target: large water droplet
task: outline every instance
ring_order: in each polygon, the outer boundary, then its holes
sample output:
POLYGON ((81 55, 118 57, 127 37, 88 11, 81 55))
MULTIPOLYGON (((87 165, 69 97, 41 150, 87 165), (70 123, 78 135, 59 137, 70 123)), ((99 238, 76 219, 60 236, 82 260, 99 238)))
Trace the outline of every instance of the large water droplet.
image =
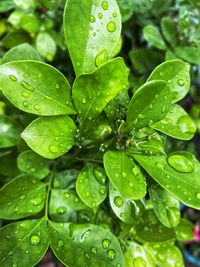
POLYGON ((9 75, 10 80, 13 81, 17 81, 17 77, 13 75, 9 75))
POLYGON ((37 111, 41 110, 40 109, 40 105, 36 104, 32 107, 37 111))
POLYGON ((55 145, 50 145, 49 147, 49 151, 53 153, 57 153, 58 151, 58 147, 55 145))
POLYGON ((138 167, 136 166, 135 165, 133 169, 132 167, 132 171, 134 175, 134 176, 138 176, 140 173, 140 171, 138 167))
POLYGON ((89 21, 92 23, 94 23, 96 20, 95 16, 91 15, 89 21))
POLYGON ((103 249, 108 249, 111 243, 112 242, 108 239, 104 239, 102 242, 102 245, 103 249))
POLYGON ((98 67, 107 62, 108 58, 108 53, 106 49, 103 50, 97 54, 97 56, 95 58, 95 65, 98 67))
POLYGON ((64 207, 60 207, 57 209, 57 213, 61 215, 65 213, 67 211, 66 207, 62 206, 64 207))
POLYGON ((115 197, 114 200, 114 204, 118 207, 124 206, 123 205, 123 199, 120 197, 115 197))
POLYGON ((21 82, 22 87, 26 89, 26 90, 33 91, 34 89, 30 84, 24 81, 21 82))
POLYGON ((30 241, 32 245, 36 245, 40 243, 40 237, 36 235, 35 235, 31 236, 31 237, 30 241))
POLYGON ((104 10, 108 10, 108 6, 109 8, 108 3, 107 1, 106 1, 102 1, 101 5, 104 10))
POLYGON ((64 198, 67 199, 71 198, 70 197, 70 193, 66 192, 64 194, 64 198))
POLYGON ((194 165, 192 161, 186 157, 182 155, 172 155, 170 156, 169 156, 167 160, 169 165, 177 171, 180 172, 190 173, 193 172, 194 168, 194 165))
POLYGON ((110 32, 114 32, 116 29, 116 23, 112 21, 111 21, 109 22, 108 22, 107 26, 107 30, 110 32))
POLYGON ((103 18, 103 15, 100 11, 98 14, 98 18, 101 19, 103 18))
POLYGON ((108 257, 110 261, 111 259, 111 261, 115 259, 116 255, 116 252, 112 249, 111 248, 108 252, 108 257))
POLYGON ((183 133, 191 133, 191 134, 195 133, 196 129, 195 125, 190 117, 186 115, 185 115, 183 116, 182 116, 178 119, 177 124, 180 128, 183 133))

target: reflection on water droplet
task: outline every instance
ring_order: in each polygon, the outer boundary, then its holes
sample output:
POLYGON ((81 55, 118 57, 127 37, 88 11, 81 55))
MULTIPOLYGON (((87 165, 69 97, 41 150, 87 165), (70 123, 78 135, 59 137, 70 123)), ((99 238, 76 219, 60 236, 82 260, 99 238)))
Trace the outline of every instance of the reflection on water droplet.
POLYGON ((194 168, 194 165, 192 161, 188 158, 182 155, 172 155, 170 156, 169 156, 167 160, 169 165, 177 171, 180 172, 190 173, 193 172, 194 168))
POLYGON ((108 53, 106 49, 103 50, 97 54, 97 56, 95 58, 95 65, 98 67, 107 62, 108 58, 108 53))
POLYGON ((164 169, 164 164, 160 162, 158 162, 154 165, 156 165, 156 167, 162 170, 164 169))
POLYGON ((21 94, 24 98, 28 98, 29 97, 29 93, 27 92, 22 92, 21 94))
POLYGON ((24 81, 21 82, 22 87, 26 89, 26 90, 33 91, 34 89, 30 84, 24 81))
POLYGON ((102 242, 102 245, 103 249, 108 249, 111 243, 112 242, 108 239, 104 239, 102 242))
POLYGON ((58 240, 57 244, 58 248, 62 247, 64 244, 63 240, 59 239, 61 240, 58 240))
POLYGON ((36 245, 40 243, 40 237, 36 235, 33 235, 30 240, 30 241, 32 245, 36 245))
POLYGON ((199 199, 200 201, 200 192, 196 194, 197 199, 199 199))
POLYGON ((91 247, 90 251, 92 252, 90 253, 97 254, 97 247, 91 247))
POLYGON ((103 15, 100 11, 98 14, 98 18, 101 19, 103 18, 103 15))
POLYGON ((17 77, 13 75, 9 75, 10 80, 13 81, 17 81, 17 77))
POLYGON ((183 116, 182 116, 178 119, 177 124, 180 128, 180 130, 184 133, 191 133, 191 134, 195 133, 196 129, 196 127, 194 123, 190 117, 186 115, 185 115, 183 116))
POLYGON ((116 23, 112 21, 111 21, 109 22, 108 22, 107 26, 107 30, 110 32, 114 32, 116 29, 116 23))
POLYGON ((40 205, 42 202, 42 198, 38 197, 37 197, 33 199, 31 199, 31 203, 35 206, 40 205))
POLYGON ((58 151, 58 147, 54 145, 50 145, 49 147, 49 151, 53 153, 57 153, 58 151))
POLYGON ((104 10, 108 10, 108 6, 109 8, 108 3, 107 1, 106 1, 102 1, 101 5, 104 10))
POLYGON ((146 267, 147 265, 146 266, 146 262, 142 257, 138 257, 135 259, 134 260, 133 266, 136 267, 146 267))
POLYGON ((184 86, 185 84, 185 83, 183 79, 178 79, 178 81, 177 82, 179 86, 184 86))
POLYGON ((111 259, 111 261, 115 259, 116 255, 116 252, 112 249, 111 248, 108 252, 108 257, 110 261, 111 259))
POLYGON ((61 215, 65 213, 67 211, 66 207, 60 207, 57 209, 57 213, 61 215))
POLYGON ((95 16, 91 15, 89 21, 92 23, 94 23, 96 20, 95 16))
POLYGON ((28 107, 29 105, 28 101, 24 101, 23 104, 24 107, 28 107))
POLYGON ((115 197, 114 199, 114 203, 117 207, 121 207, 123 204, 123 199, 120 197, 115 197))
POLYGON ((36 104, 32 107, 37 111, 41 110, 40 109, 40 105, 36 104))

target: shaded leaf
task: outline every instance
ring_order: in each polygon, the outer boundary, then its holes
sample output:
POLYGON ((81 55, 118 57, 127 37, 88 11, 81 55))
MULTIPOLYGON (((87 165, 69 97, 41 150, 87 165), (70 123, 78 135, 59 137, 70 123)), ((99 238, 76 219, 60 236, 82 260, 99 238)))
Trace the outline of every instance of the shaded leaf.
POLYGON ((192 64, 198 64, 196 65, 200 64, 200 47, 186 47, 180 46, 182 47, 175 47, 174 49, 174 53, 180 58, 192 64))
POLYGON ((79 171, 75 169, 68 169, 70 170, 66 170, 56 173, 54 173, 53 186, 53 188, 58 189, 74 189, 75 187, 76 178, 77 178, 80 171, 79 171))
POLYGON ((144 38, 148 43, 154 47, 155 47, 161 50, 165 50, 166 49, 166 45, 159 31, 155 26, 151 25, 148 25, 144 27, 143 32, 144 38))
POLYGON ((188 220, 184 218, 182 218, 179 224, 175 229, 176 235, 178 240, 181 241, 186 241, 193 240, 194 238, 193 229, 194 231, 194 225, 188 220))
POLYGON ((178 34, 176 28, 175 22, 169 17, 163 17, 161 21, 161 25, 163 34, 167 41, 168 41, 170 45, 175 45, 177 41, 177 38, 178 34))

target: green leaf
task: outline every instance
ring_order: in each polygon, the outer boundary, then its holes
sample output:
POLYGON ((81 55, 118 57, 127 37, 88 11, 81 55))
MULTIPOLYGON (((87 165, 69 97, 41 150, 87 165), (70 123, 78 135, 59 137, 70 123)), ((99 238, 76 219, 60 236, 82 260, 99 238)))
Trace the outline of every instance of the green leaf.
POLYGON ((121 31, 121 15, 116 0, 103 1, 97 0, 95 4, 93 0, 84 1, 86 0, 80 0, 78 6, 75 0, 68 0, 65 7, 64 18, 64 28, 65 36, 71 59, 77 76, 81 74, 91 72, 104 63, 109 59, 119 40, 121 31))
POLYGON ((153 185, 149 188, 148 192, 149 191, 150 198, 152 201, 154 210, 157 216, 161 223, 167 227, 176 227, 178 224, 180 220, 180 212, 179 201, 175 198, 169 193, 168 192, 157 185, 153 185))
POLYGON ((13 61, 24 60, 33 60, 40 61, 41 59, 36 50, 31 45, 27 43, 24 43, 17 46, 16 46, 10 50, 3 56, 2 63, 3 64, 13 61))
POLYGON ((64 154, 73 146, 75 142, 74 138, 76 127, 73 121, 70 117, 66 116, 57 116, 54 117, 39 118, 35 120, 25 129, 21 135, 26 142, 30 148, 40 155, 48 159, 53 159, 58 157, 64 154))
POLYGON ((125 253, 124 254, 125 266, 128 267, 143 267, 141 266, 150 267, 155 267, 156 265, 150 253, 144 249, 144 247, 134 242, 128 242, 128 247, 125 253))
POLYGON ((135 4, 135 0, 117 0, 117 2, 119 6, 121 15, 122 15, 122 21, 125 22, 130 19, 134 11, 135 4))
POLYGON ((198 64, 196 65, 200 64, 200 47, 186 47, 180 46, 182 47, 175 47, 174 49, 174 53, 180 58, 192 64, 198 64))
POLYGON ((99 68, 95 71, 93 73, 79 76, 75 81, 72 90, 73 98, 76 109, 78 112, 80 119, 83 123, 86 119, 90 120, 97 117, 101 113, 108 103, 112 100, 121 92, 127 87, 128 81, 128 72, 123 60, 121 58, 117 58, 111 61, 110 61, 99 68))
POLYGON ((74 189, 75 187, 75 182, 78 176, 80 171, 79 171, 75 169, 68 169, 70 170, 66 170, 56 173, 54 173, 53 186, 53 188, 58 189, 74 189))
POLYGON ((46 185, 40 182, 36 179, 29 176, 21 175, 12 180, 3 187, 0 191, 1 196, 0 201, 0 217, 4 219, 17 219, 29 216, 35 214, 39 212, 43 209, 46 195, 46 185))
POLYGON ((155 26, 151 25, 148 25, 144 27, 143 30, 144 39, 151 45, 154 47, 155 47, 161 50, 165 50, 166 49, 166 45, 159 31, 155 26))
POLYGON ((88 206, 94 209, 99 205, 105 200, 107 194, 106 185, 106 175, 104 169, 100 167, 96 167, 95 165, 91 164, 87 164, 87 165, 80 173, 77 179, 76 186, 76 190, 79 196, 84 203, 88 206))
POLYGON ((13 177, 19 174, 19 171, 17 167, 16 155, 17 154, 12 151, 8 151, 0 155, 0 174, 2 174, 4 176, 11 176, 13 177))
POLYGON ((26 14, 26 13, 21 17, 20 22, 20 27, 24 30, 30 33, 34 33, 38 32, 38 31, 40 27, 40 22, 38 18, 35 14, 31 13, 26 14))
POLYGON ((151 74, 148 80, 148 81, 157 80, 162 80, 167 82, 171 90, 172 94, 172 101, 173 103, 178 101, 185 97, 188 92, 190 88, 190 76, 189 72, 190 68, 188 64, 180 60, 170 60, 172 61, 167 61, 159 65, 151 74))
POLYGON ((35 0, 25 0, 27 1, 21 0, 13 0, 14 2, 17 6, 18 7, 21 9, 27 10, 28 9, 34 9, 36 5, 35 0))
POLYGON ((156 263, 156 266, 169 267, 183 267, 185 266, 183 260, 183 258, 181 252, 176 246, 166 243, 159 243, 161 244, 155 243, 157 244, 145 244, 144 246, 145 250, 149 252, 152 256, 156 263))
POLYGON ((188 206, 198 209, 200 209, 200 182, 199 177, 200 167, 200 163, 192 158, 187 158, 187 155, 183 156, 182 152, 175 152, 175 154, 172 154, 173 157, 170 160, 170 154, 167 159, 165 156, 151 156, 151 157, 143 155, 133 155, 138 162, 148 173, 153 179, 170 193, 182 202, 188 206), (179 155, 184 157, 179 157, 179 155), (178 155, 178 157, 175 156, 178 155))
POLYGON ((21 126, 15 121, 10 118, 11 117, 0 115, 0 148, 12 147, 18 144, 20 139, 20 134, 22 130, 21 126))
POLYGON ((107 174, 114 187, 118 190, 123 197, 129 199, 136 199, 134 200, 140 199, 144 197, 146 193, 146 184, 143 176, 139 168, 133 161, 133 160, 126 155, 125 152, 119 151, 107 151, 104 155, 104 166, 107 174))
POLYGON ((49 245, 47 226, 47 222, 45 218, 41 218, 43 219, 21 221, 9 224, 4 227, 0 229, 1 245, 2 243, 1 250, 1 258, 0 263, 2 267, 14 266, 27 267, 27 262, 29 266, 35 266, 42 259, 46 252, 49 245))
POLYGON ((179 224, 175 229, 176 235, 178 240, 181 241, 186 241, 193 240, 194 238, 193 229, 194 231, 194 225, 188 220, 184 218, 182 218, 179 224))
POLYGON ((2 0, 0 4, 0 13, 3 13, 8 11, 14 8, 15 6, 12 0, 2 0))
POLYGON ((122 221, 128 224, 134 224, 140 215, 143 213, 144 209, 144 204, 139 200, 134 201, 123 198, 121 194, 116 190, 114 188, 112 185, 113 184, 110 184, 109 189, 109 198, 111 207, 116 216, 122 221))
POLYGON ((151 127, 159 131, 177 139, 185 140, 189 140, 193 137, 195 132, 196 132, 196 127, 194 123, 187 113, 178 105, 175 104, 170 107, 169 113, 160 121, 152 125, 151 127))
POLYGON ((23 31, 17 30, 15 30, 10 32, 3 38, 2 42, 4 46, 8 49, 13 48, 15 46, 19 45, 23 43, 30 42, 30 38, 29 34, 23 31))
POLYGON ((152 81, 145 84, 138 89, 132 98, 128 107, 127 116, 127 127, 130 131, 133 128, 141 128, 149 125, 150 126, 156 121, 161 120, 167 113, 171 104, 171 95, 170 90, 166 82, 162 81, 152 81))
POLYGON ((169 44, 173 46, 174 45, 176 44, 177 40, 178 33, 177 32, 175 22, 169 17, 163 17, 161 21, 161 25, 163 34, 166 39, 169 43, 169 44))
POLYGON ((34 176, 40 179, 42 179, 46 177, 49 174, 48 161, 40 156, 34 152, 30 150, 24 152, 19 155, 17 160, 18 164, 18 169, 19 167, 20 171, 34 176))
POLYGON ((70 87, 66 79, 59 71, 47 64, 40 62, 28 60, 23 61, 17 61, 4 64, 0 66, 0 76, 1 90, 3 90, 4 95, 8 98, 11 103, 21 110, 30 113, 47 116, 54 115, 74 114, 74 109, 72 104, 70 87), (48 80, 47 77, 47 72, 48 74, 48 80))
POLYGON ((146 210, 143 214, 139 219, 135 227, 136 232, 137 236, 145 242, 161 242, 173 239, 174 237, 175 239, 175 232, 173 228, 168 228, 163 225, 158 219, 156 215, 153 210, 146 210))
POLYGON ((55 40, 52 37, 49 33, 45 32, 41 32, 37 35, 36 40, 36 48, 39 54, 43 57, 49 61, 52 61, 56 53, 56 49, 57 49, 55 40))
POLYGON ((83 265, 99 267, 104 267, 123 266, 123 255, 118 241, 114 235, 108 230, 96 225, 90 224, 84 224, 80 225, 69 223, 71 224, 58 224, 50 222, 50 245, 53 251, 58 258, 63 263, 67 266, 71 266, 82 267, 83 265))
POLYGON ((86 205, 80 200, 76 193, 75 193, 71 190, 67 190, 62 189, 64 190, 52 190, 51 193, 50 204, 49 209, 49 213, 52 219, 56 221, 57 222, 62 222, 77 221, 78 213, 80 211, 88 209, 86 205))

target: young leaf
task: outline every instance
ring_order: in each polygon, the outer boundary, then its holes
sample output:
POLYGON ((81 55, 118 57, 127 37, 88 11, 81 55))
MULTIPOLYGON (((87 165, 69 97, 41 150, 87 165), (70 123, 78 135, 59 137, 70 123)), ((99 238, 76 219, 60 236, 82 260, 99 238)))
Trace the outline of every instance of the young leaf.
POLYGON ((174 52, 177 56, 186 61, 192 64, 196 64, 199 65, 200 63, 200 47, 186 47, 180 46, 182 47, 176 47, 174 48, 174 52))
POLYGON ((154 123, 151 127, 159 131, 177 139, 185 140, 189 140, 193 137, 195 132, 196 132, 196 127, 194 123, 187 113, 183 110, 183 108, 178 105, 175 104, 171 106, 169 111, 167 115, 160 121, 156 123, 154 123))
POLYGON ((190 88, 190 76, 189 71, 190 69, 189 64, 184 62, 180 60, 176 60, 167 61, 161 64, 153 71, 148 79, 148 81, 158 80, 162 80, 167 82, 171 90, 172 94, 172 101, 173 103, 178 101, 185 97, 188 92, 190 88))
POLYGON ((158 218, 161 222, 161 223, 167 227, 176 227, 178 224, 180 220, 180 212, 179 201, 175 198, 169 193, 168 192, 157 185, 153 185, 149 188, 148 192, 149 191, 150 198, 152 201, 154 210, 158 218))
POLYGON ((45 218, 41 218, 43 219, 21 221, 9 224, 4 227, 0 229, 1 247, 1 256, 0 263, 1 267, 16 266, 27 267, 27 262, 29 266, 36 266, 38 262, 42 259, 46 252, 49 245, 47 226, 47 222, 45 218))
POLYGON ((17 219, 29 216, 35 214, 39 212, 43 209, 44 205, 46 188, 45 184, 40 182, 36 179, 29 176, 21 175, 12 180, 5 185, 0 191, 1 196, 0 201, 0 217, 6 219, 17 219))
POLYGON ((76 193, 75 193, 71 190, 52 190, 51 193, 50 204, 49 209, 49 213, 52 219, 56 221, 57 222, 64 222, 77 221, 78 212, 84 210, 88 209, 86 205, 80 200, 76 193))
POLYGON ((135 228, 137 236, 141 239, 146 242, 161 242, 169 240, 175 238, 175 232, 173 228, 168 228, 163 225, 158 219, 153 210, 146 210, 138 220, 135 228))
POLYGON ((171 93, 169 88, 166 82, 162 81, 153 81, 145 84, 137 90, 135 94, 132 98, 128 107, 127 116, 127 128, 131 130, 133 128, 141 128, 146 126, 151 125, 156 121, 161 120, 167 113, 171 104, 171 93))
POLYGON ((144 38, 148 43, 154 47, 155 47, 161 50, 165 50, 166 49, 166 45, 159 31, 155 26, 151 25, 148 25, 144 27, 143 32, 144 38))
POLYGON ((10 117, 6 116, 0 115, 0 148, 5 148, 14 146, 18 144, 20 139, 20 134, 22 130, 21 126, 16 122, 11 119, 10 117))
POLYGON ((109 189, 109 198, 111 207, 116 216, 122 221, 128 224, 134 224, 140 215, 143 213, 144 209, 144 204, 139 200, 134 201, 123 198, 121 194, 116 190, 114 188, 112 185, 113 184, 110 184, 109 189))
POLYGON ((34 176, 40 179, 42 179, 46 177, 49 173, 49 169, 47 163, 48 161, 40 156, 34 152, 30 150, 24 152, 19 155, 17 160, 18 164, 18 169, 19 167, 20 171, 34 176))
POLYGON ((74 114, 75 112, 72 104, 70 87, 66 79, 59 71, 47 64, 40 62, 28 60, 24 60, 22 61, 18 61, 10 62, 0 66, 0 77, 1 89, 10 102, 18 108, 23 111, 39 115, 50 116, 55 115, 74 114), (48 80, 47 77, 47 72, 48 74, 48 80))
POLYGON ((80 224, 80 225, 71 223, 67 224, 62 224, 54 223, 50 222, 50 245, 53 251, 58 258, 63 263, 67 266, 71 266, 82 267, 83 265, 99 267, 104 267, 123 266, 123 255, 118 241, 114 235, 108 230, 99 226, 91 224, 80 224))
POLYGON ((169 17, 163 17, 161 21, 161 25, 163 34, 166 39, 169 43, 169 44, 173 46, 174 45, 176 44, 177 40, 178 33, 177 32, 175 22, 169 17))
POLYGON ((36 40, 36 48, 39 54, 43 57, 49 61, 52 61, 56 53, 56 43, 55 41, 49 33, 45 32, 41 32, 37 35, 36 40))
POLYGON ((110 101, 112 100, 127 87, 128 81, 128 72, 123 60, 121 58, 117 58, 111 61, 110 61, 99 68, 95 71, 93 73, 79 76, 75 81, 72 90, 73 98, 76 109, 78 112, 80 119, 82 123, 87 119, 91 120, 99 115, 110 101))
POLYGON ((107 178, 104 169, 100 167, 96 167, 95 165, 89 164, 80 172, 80 173, 77 179, 76 186, 76 190, 79 196, 84 203, 88 206, 94 209, 100 204, 103 202, 106 197, 107 193, 106 186, 106 180, 107 178))
POLYGON ((64 28, 65 36, 71 59, 77 76, 84 73, 88 73, 94 71, 98 67, 103 64, 109 59, 119 40, 121 32, 121 15, 116 0, 103 1, 97 0, 95 4, 93 0, 84 1, 86 0, 79 0, 78 6, 75 0, 68 0, 65 7, 64 18, 64 28))
POLYGON ((53 159, 58 157, 64 154, 73 146, 75 142, 74 138, 76 127, 73 121, 70 117, 66 116, 57 116, 55 117, 38 118, 34 121, 25 129, 21 135, 26 142, 30 148, 40 155, 48 159, 53 159))
POLYGON ((16 46, 10 50, 4 55, 1 63, 4 64, 12 61, 25 60, 30 60, 41 61, 41 59, 39 55, 35 49, 31 45, 27 43, 24 43, 17 46, 16 46))
POLYGON ((151 254, 156 263, 156 266, 169 267, 183 267, 185 266, 183 260, 183 258, 181 252, 176 246, 167 243, 167 242, 165 243, 145 244, 144 246, 145 250, 151 254))
POLYGON ((125 152, 119 151, 107 151, 104 155, 104 166, 107 174, 110 180, 113 185, 120 193, 124 198, 131 199, 136 199, 134 200, 140 199, 144 197, 146 193, 146 184, 143 176, 139 168, 133 161, 133 160, 126 155, 125 152))
POLYGON ((169 155, 167 159, 166 157, 161 155, 157 156, 155 155, 150 157, 143 155, 133 155, 134 159, 144 168, 153 179, 170 193, 182 202, 191 207, 198 209, 200 209, 200 179, 199 181, 200 164, 199 162, 191 158, 186 157, 179 152, 174 153, 176 154, 169 155))
POLYGON ((194 225, 188 220, 184 218, 182 218, 179 224, 175 229, 176 235, 178 240, 181 241, 186 241, 193 240, 194 238, 193 229, 194 231, 194 225))

